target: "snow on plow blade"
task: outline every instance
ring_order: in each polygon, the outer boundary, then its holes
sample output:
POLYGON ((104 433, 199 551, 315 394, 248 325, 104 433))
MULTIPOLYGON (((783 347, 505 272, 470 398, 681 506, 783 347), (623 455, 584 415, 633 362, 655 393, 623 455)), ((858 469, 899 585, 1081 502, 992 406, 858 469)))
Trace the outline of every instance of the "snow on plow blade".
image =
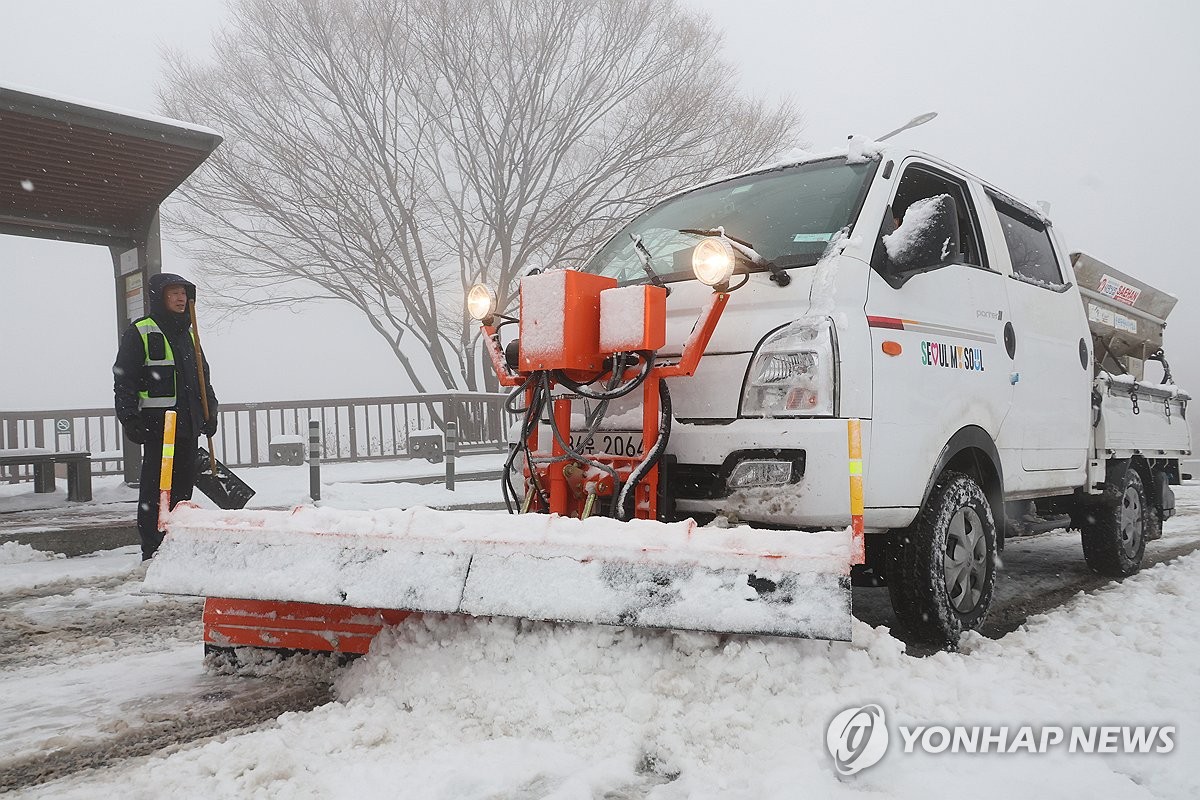
POLYGON ((167 537, 147 571, 145 589, 165 593, 377 609, 453 613, 701 631, 850 640, 850 534, 846 531, 807 533, 697 527, 694 523, 620 522, 598 517, 583 521, 545 515, 510 515, 496 512, 438 511, 422 508, 360 512, 301 507, 291 511, 211 511, 182 506, 171 513, 167 537))

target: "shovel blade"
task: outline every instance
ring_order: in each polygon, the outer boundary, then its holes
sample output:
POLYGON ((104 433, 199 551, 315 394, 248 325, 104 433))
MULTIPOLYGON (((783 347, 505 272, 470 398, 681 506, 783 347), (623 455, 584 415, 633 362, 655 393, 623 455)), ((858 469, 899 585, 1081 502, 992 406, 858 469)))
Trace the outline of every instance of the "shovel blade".
POLYGON ((255 494, 254 490, 220 462, 216 461, 216 473, 212 472, 213 461, 205 448, 199 446, 196 456, 196 474, 195 487, 222 509, 227 510, 241 510, 255 494))

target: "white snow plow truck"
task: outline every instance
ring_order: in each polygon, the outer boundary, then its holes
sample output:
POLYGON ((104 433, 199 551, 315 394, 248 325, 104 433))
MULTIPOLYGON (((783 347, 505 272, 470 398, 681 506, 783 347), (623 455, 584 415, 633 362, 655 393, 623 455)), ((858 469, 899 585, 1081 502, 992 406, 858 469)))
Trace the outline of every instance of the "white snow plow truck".
POLYGON ((1162 350, 1163 327, 1175 299, 1087 255, 1063 250, 1046 215, 968 173, 923 153, 872 144, 716 181, 671 196, 633 219, 580 270, 552 269, 523 278, 512 304, 486 286, 473 287, 466 298, 520 424, 516 426, 502 486, 511 514, 413 509, 355 513, 307 506, 290 511, 208 511, 182 504, 163 520, 168 536, 146 575, 149 590, 206 596, 205 644, 364 653, 377 631, 411 613, 444 612, 764 635, 849 639, 851 575, 887 583, 897 617, 913 637, 948 646, 985 618, 996 581, 997 556, 1007 538, 1067 527, 1081 531, 1084 559, 1099 574, 1121 578, 1139 570, 1145 547, 1172 514, 1181 458, 1191 454, 1186 393, 1175 386, 1162 350), (1161 382, 1144 379, 1150 361, 1161 382))

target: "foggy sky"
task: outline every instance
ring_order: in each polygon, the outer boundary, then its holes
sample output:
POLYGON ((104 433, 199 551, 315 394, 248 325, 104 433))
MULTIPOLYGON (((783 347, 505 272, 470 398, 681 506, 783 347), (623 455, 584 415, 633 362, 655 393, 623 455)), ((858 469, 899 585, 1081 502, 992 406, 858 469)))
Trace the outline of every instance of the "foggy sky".
MULTIPOLYGON (((938 111, 938 119, 895 140, 938 155, 1032 203, 1045 200, 1066 248, 1085 251, 1180 298, 1165 339, 1179 383, 1200 392, 1200 278, 1194 263, 1195 213, 1183 187, 1191 170, 1188 141, 1197 131, 1200 4, 1189 2, 1011 2, 987 5, 947 2, 784 2, 780 0, 687 0, 686 5, 705 11, 725 38, 725 56, 739 67, 745 87, 753 94, 794 97, 807 117, 806 139, 816 150, 837 147, 849 134, 880 135, 923 111, 938 111)), ((117 335, 109 255, 105 249, 0 236, 0 409, 43 409, 109 405, 117 335), (20 334, 48 313, 55 324, 43 337, 20 334)), ((191 0, 187 3, 129 0, 100 4, 44 0, 36 4, 5 5, 0 81, 139 110, 154 110, 163 46, 203 56, 225 13, 222 0, 191 0)), ((324 306, 301 315, 265 310, 203 332, 219 396, 228 401, 274 400, 407 392, 389 349, 349 310, 324 306), (264 350, 272 368, 263 370, 264 350)), ((165 242, 164 270, 194 275, 193 267, 165 242)))

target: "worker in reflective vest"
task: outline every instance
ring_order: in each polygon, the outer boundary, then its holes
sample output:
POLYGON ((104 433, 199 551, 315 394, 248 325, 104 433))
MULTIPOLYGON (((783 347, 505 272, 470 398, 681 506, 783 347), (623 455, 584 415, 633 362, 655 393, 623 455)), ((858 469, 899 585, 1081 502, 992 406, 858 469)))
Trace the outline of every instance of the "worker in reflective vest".
MULTIPOLYGON (((198 436, 215 434, 217 423, 217 402, 210 383, 206 387, 209 415, 205 420, 196 364, 196 350, 188 305, 197 296, 194 284, 175 274, 152 275, 148 282, 149 315, 134 321, 123 333, 113 370, 116 414, 128 439, 143 446, 139 497, 138 524, 143 560, 151 558, 161 543, 162 535, 157 529, 159 497, 159 479, 165 411, 174 409, 177 413, 171 505, 192 496, 197 466, 198 436)), ((211 374, 205 361, 205 378, 211 374)))

